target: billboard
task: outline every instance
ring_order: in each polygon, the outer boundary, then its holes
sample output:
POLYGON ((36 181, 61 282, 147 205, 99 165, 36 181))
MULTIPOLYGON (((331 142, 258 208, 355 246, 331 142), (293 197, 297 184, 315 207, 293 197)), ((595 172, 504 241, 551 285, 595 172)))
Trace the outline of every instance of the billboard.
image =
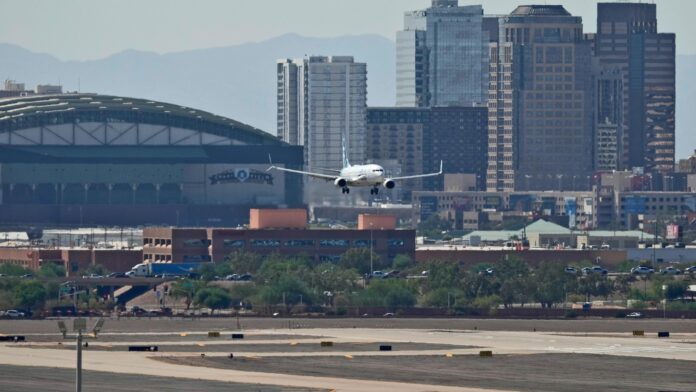
POLYGON ((676 224, 668 224, 666 227, 666 238, 669 240, 676 240, 680 238, 680 226, 676 224))

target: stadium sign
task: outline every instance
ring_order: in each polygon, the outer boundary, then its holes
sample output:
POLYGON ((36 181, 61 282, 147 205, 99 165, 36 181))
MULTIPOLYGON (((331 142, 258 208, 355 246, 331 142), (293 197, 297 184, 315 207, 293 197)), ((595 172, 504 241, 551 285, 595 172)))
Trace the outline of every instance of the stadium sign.
POLYGON ((273 177, 271 174, 253 169, 243 168, 237 169, 229 169, 213 175, 209 177, 211 185, 233 183, 249 183, 273 185, 273 177))

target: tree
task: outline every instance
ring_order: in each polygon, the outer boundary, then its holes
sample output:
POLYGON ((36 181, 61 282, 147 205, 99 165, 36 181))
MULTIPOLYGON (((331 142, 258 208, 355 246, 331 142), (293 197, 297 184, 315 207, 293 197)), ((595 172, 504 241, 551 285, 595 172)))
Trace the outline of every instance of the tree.
POLYGON ((408 268, 412 266, 413 265, 413 261, 409 255, 405 254, 398 254, 394 257, 393 264, 393 268, 400 270, 403 270, 408 268))
POLYGON ((231 272, 240 274, 247 273, 256 273, 263 263, 263 257, 255 253, 249 252, 237 251, 228 255, 225 260, 229 265, 231 272))
POLYGON ((259 297, 265 304, 273 305, 282 303, 286 305, 291 305, 300 303, 309 304, 313 302, 312 294, 303 281, 295 276, 282 276, 277 279, 269 283, 260 290, 259 297))
POLYGON ((197 292, 194 298, 195 303, 200 306, 204 306, 211 309, 211 313, 218 309, 224 309, 229 308, 231 301, 231 297, 227 291, 218 287, 205 287, 197 292))
POLYGON ((322 293, 326 291, 333 292, 340 292, 351 291, 355 289, 358 276, 357 270, 349 269, 345 269, 338 265, 331 263, 323 263, 318 265, 313 269, 311 281, 313 286, 317 292, 322 293))
POLYGON ((554 304, 562 302, 565 298, 565 294, 569 291, 568 286, 573 283, 575 278, 564 272, 564 267, 558 264, 544 263, 536 270, 535 277, 535 299, 544 307, 551 308, 554 304))
POLYGON ((38 273, 39 276, 47 278, 60 277, 65 277, 66 275, 65 267, 59 264, 48 262, 44 262, 46 263, 42 263, 38 273))
POLYGON ((675 300, 683 297, 686 293, 688 289, 688 283, 685 281, 674 281, 667 283, 664 293, 666 300, 675 300))
POLYGON ((450 289, 457 286, 460 278, 459 275, 459 267, 457 263, 448 262, 435 262, 428 265, 428 275, 426 285, 429 290, 432 290, 440 288, 450 289))
POLYGON ((192 303, 198 291, 204 287, 204 283, 199 281, 195 281, 188 279, 183 279, 185 280, 180 280, 173 283, 169 292, 172 297, 176 299, 184 298, 186 306, 186 310, 189 310, 192 303))
POLYGON ((257 275, 260 280, 265 282, 272 283, 277 281, 283 277, 289 276, 293 276, 305 281, 309 281, 311 278, 309 265, 307 260, 303 258, 283 258, 279 255, 275 254, 270 256, 266 259, 258 270, 257 275))
POLYGON ((357 294, 354 301, 360 306, 385 306, 393 309, 413 306, 416 302, 415 291, 413 287, 407 282, 402 280, 374 280, 368 287, 357 294))
POLYGON ((46 291, 43 285, 39 282, 34 280, 35 281, 27 281, 20 283, 15 292, 15 303, 18 307, 35 309, 43 307, 46 297, 46 291))
POLYGON ((26 274, 30 274, 33 272, 28 269, 18 265, 6 263, 2 263, 0 266, 0 274, 7 276, 21 276, 26 274))
MULTIPOLYGON (((365 248, 351 248, 341 256, 340 263, 344 268, 354 269, 362 274, 370 273, 371 259, 371 254, 369 249, 365 248)), ((379 270, 383 266, 379 256, 373 253, 372 256, 372 263, 374 270, 379 270)))

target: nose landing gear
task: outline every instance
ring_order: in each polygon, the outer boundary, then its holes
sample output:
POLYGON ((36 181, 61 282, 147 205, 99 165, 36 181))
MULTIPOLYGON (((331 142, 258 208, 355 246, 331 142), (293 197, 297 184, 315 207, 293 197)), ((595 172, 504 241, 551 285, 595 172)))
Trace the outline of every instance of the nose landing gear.
POLYGON ((370 192, 371 195, 378 195, 379 191, 379 188, 375 187, 371 189, 370 192))

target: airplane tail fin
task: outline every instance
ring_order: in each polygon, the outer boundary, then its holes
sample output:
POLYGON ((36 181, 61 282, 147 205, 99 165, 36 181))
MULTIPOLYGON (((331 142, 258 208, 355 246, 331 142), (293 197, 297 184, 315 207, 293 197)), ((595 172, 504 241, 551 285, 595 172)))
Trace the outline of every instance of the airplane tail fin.
POLYGON ((345 136, 342 135, 342 157, 343 167, 349 167, 351 166, 349 162, 347 148, 346 150, 345 136))

